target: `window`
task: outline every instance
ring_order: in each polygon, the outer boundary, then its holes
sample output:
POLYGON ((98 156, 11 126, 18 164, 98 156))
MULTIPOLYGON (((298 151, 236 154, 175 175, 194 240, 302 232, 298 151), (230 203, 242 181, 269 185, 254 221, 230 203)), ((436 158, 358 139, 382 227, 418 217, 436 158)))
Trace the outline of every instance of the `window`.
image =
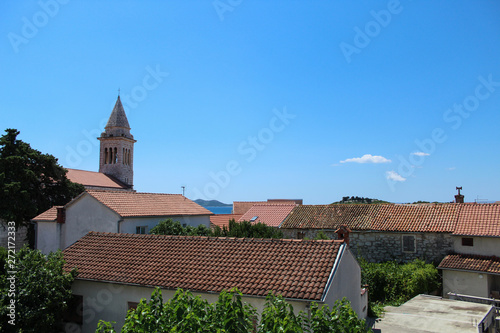
POLYGON ((146 232, 147 226, 137 226, 136 229, 136 234, 146 234, 146 232))
POLYGON ((403 236, 402 237, 402 248, 403 252, 414 253, 416 252, 415 237, 416 236, 410 235, 405 235, 403 236))
POLYGON ((473 238, 464 237, 463 239, 462 237, 462 246, 473 246, 473 238))
POLYGON ((255 216, 251 218, 250 221, 251 222, 255 222, 258 218, 258 216, 255 216))
POLYGON ((305 235, 305 232, 298 232, 297 235, 297 239, 304 239, 305 235))
POLYGON ((128 308, 128 310, 134 309, 135 310, 139 304, 138 302, 127 302, 128 308))

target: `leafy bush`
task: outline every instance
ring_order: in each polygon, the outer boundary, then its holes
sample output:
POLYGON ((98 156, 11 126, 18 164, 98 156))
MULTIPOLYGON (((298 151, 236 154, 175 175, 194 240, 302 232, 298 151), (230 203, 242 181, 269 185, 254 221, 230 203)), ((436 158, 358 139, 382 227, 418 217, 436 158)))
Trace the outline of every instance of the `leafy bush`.
POLYGON ((440 278, 436 267, 431 264, 427 264, 423 261, 418 259, 405 264, 400 264, 395 261, 390 261, 383 263, 369 263, 363 259, 359 259, 362 269, 362 283, 369 285, 369 293, 370 303, 381 303, 389 305, 399 305, 419 294, 428 293, 432 292, 440 287, 440 278))
POLYGON ((309 332, 322 333, 336 332, 343 333, 358 333, 371 332, 366 326, 365 320, 360 320, 355 312, 351 307, 349 302, 345 297, 341 300, 337 300, 334 305, 332 312, 330 312, 328 306, 324 305, 320 308, 316 303, 312 303, 311 308, 311 313, 308 326, 309 328, 309 332))
MULTIPOLYGON (((242 301, 242 294, 235 288, 220 293, 217 302, 210 304, 198 296, 193 296, 190 292, 178 289, 173 298, 164 304, 160 289, 156 287, 149 302, 143 299, 135 310, 128 310, 124 325, 121 331, 125 333, 138 332, 227 332, 241 333, 254 332, 286 332, 290 333, 311 332, 352 332, 357 333, 370 332, 366 329, 364 320, 359 320, 346 299, 336 301, 331 313, 327 305, 324 305, 320 308, 314 301, 311 305, 311 313, 310 317, 302 311, 296 316, 292 306, 281 296, 274 296, 271 292, 267 295, 266 302, 259 325, 257 327, 257 313, 254 307, 242 301)), ((103 333, 116 333, 112 323, 100 320, 96 332, 103 333)))
POLYGON ((269 293, 266 298, 266 303, 262 315, 259 327, 259 332, 280 332, 299 333, 304 331, 303 326, 304 316, 295 316, 292 305, 287 302, 281 295, 275 296, 271 293, 269 293))

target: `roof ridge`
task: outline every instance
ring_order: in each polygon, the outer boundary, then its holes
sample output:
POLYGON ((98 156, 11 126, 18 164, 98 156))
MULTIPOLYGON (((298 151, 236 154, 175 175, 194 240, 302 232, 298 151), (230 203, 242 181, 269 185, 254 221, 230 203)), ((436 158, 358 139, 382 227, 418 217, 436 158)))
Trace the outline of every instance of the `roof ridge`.
POLYGON ((117 193, 130 194, 137 195, 142 194, 155 195, 159 195, 178 196, 183 196, 182 194, 170 193, 163 193, 143 192, 139 192, 125 191, 117 189, 88 189, 85 191, 90 192, 96 192, 117 193))
POLYGON ((105 232, 89 231, 86 236, 96 235, 99 236, 107 236, 129 238, 161 238, 184 239, 201 239, 214 240, 249 241, 253 241, 272 242, 276 243, 287 242, 316 242, 339 243, 344 243, 344 240, 335 240, 331 239, 327 240, 301 239, 272 238, 263 238, 241 237, 230 237, 226 236, 222 237, 202 236, 196 235, 169 235, 147 234, 121 233, 105 232))

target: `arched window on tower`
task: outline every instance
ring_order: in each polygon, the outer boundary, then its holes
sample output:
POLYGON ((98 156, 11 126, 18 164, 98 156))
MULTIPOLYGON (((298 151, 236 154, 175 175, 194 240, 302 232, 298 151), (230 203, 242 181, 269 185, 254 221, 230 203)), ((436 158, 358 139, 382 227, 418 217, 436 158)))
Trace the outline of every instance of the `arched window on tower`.
POLYGON ((112 148, 109 148, 108 159, 108 163, 106 164, 110 164, 112 163, 113 153, 113 152, 112 148))
POLYGON ((122 148, 122 164, 126 164, 126 154, 125 150, 126 152, 125 148, 122 148))
POLYGON ((116 164, 117 162, 117 148, 115 147, 114 149, 113 164, 116 164))
POLYGON ((131 151, 129 148, 128 152, 129 150, 128 155, 128 163, 130 166, 131 162, 131 151))
POLYGON ((106 147, 104 150, 104 164, 107 164, 108 162, 108 150, 106 147))

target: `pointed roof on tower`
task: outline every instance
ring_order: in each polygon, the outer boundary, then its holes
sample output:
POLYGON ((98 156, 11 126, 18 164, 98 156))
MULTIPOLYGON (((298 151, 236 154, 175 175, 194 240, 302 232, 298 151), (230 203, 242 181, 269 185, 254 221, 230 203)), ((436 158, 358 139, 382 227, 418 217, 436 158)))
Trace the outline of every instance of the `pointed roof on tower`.
POLYGON ((105 127, 105 128, 116 127, 122 127, 127 129, 131 129, 129 124, 122 104, 120 98, 120 96, 118 96, 117 100, 114 107, 109 119, 105 127))

